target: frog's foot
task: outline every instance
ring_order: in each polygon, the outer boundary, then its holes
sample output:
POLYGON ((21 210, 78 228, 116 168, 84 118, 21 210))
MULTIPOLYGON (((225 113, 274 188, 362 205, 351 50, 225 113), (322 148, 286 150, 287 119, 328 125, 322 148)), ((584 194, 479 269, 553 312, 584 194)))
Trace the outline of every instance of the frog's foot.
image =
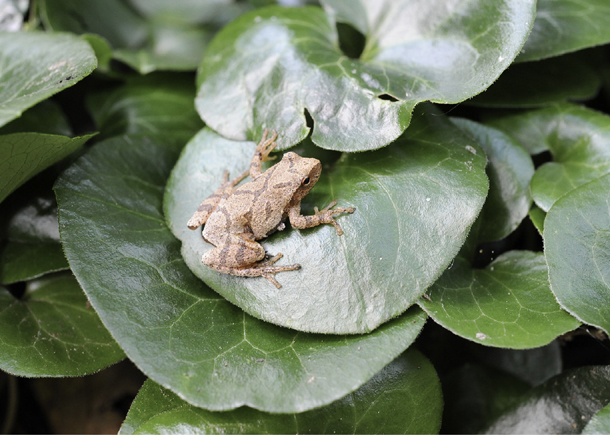
POLYGON ((261 161, 263 162, 275 159, 277 157, 269 157, 270 152, 278 145, 275 141, 277 138, 277 134, 274 130, 272 133, 271 138, 267 139, 267 134, 268 136, 269 129, 265 129, 261 140, 257 146, 256 150, 256 154, 260 153, 261 161))
POLYGON ((315 216, 319 216, 320 223, 331 223, 335 228, 338 235, 342 235, 343 231, 339 225, 332 216, 343 213, 353 213, 356 209, 353 207, 340 208, 332 209, 337 203, 337 201, 332 201, 329 205, 321 210, 318 210, 318 207, 314 207, 315 216))
POLYGON ((281 288, 281 284, 275 279, 274 275, 279 272, 288 271, 298 270, 301 268, 300 264, 297 264, 285 266, 271 266, 276 262, 283 257, 283 253, 279 253, 274 256, 261 262, 256 264, 256 266, 252 269, 261 270, 260 276, 263 276, 274 284, 277 289, 281 288))
MULTIPOLYGON (((271 258, 265 259, 259 262, 246 265, 239 265, 227 257, 224 262, 217 261, 216 255, 221 255, 222 250, 215 249, 207 252, 202 258, 202 262, 212 269, 225 274, 247 277, 264 277, 273 283, 277 288, 281 288, 281 284, 275 279, 274 275, 279 272, 299 270, 302 267, 298 264, 282 266, 273 266, 283 255, 279 253, 271 258)), ((261 256, 264 257, 264 250, 261 256)))

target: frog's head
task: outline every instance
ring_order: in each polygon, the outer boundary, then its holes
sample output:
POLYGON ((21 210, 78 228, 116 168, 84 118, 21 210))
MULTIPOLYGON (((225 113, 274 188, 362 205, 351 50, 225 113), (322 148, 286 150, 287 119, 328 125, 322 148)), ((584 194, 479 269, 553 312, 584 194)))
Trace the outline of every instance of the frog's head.
POLYGON ((293 152, 286 152, 281 160, 286 163, 288 167, 287 170, 292 176, 293 180, 299 184, 294 193, 292 198, 292 202, 300 202, 301 199, 307 195, 319 179, 321 172, 321 165, 320 161, 314 158, 304 158, 293 152))

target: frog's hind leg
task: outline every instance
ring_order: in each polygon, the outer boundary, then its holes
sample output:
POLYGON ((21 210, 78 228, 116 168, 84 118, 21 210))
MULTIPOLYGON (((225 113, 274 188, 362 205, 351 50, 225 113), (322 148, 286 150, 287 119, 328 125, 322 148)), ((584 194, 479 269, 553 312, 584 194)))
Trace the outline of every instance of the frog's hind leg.
POLYGON ((215 190, 214 193, 204 200, 199 206, 187 224, 188 228, 194 230, 206 223, 208 218, 218 205, 222 199, 226 198, 231 194, 233 187, 245 178, 250 172, 246 171, 236 178, 229 181, 229 172, 225 170, 223 176, 223 182, 220 187, 215 190))
POLYGON ((218 244, 218 247, 205 253, 202 258, 202 262, 211 268, 219 272, 236 276, 253 277, 262 276, 272 282, 277 288, 281 288, 281 286, 274 276, 278 272, 298 270, 300 266, 299 264, 284 266, 273 266, 282 256, 281 252, 270 259, 264 260, 265 254, 264 248, 261 245, 244 234, 240 235, 230 234, 224 242, 218 244))

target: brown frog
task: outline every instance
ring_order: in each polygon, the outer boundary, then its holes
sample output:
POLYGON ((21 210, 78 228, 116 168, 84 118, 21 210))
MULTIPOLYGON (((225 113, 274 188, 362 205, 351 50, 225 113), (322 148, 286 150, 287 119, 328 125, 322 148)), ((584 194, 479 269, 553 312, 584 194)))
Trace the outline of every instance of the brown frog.
POLYGON ((218 272, 239 276, 264 276, 278 288, 282 287, 274 277, 277 272, 299 270, 301 265, 273 266, 282 256, 281 252, 270 258, 266 258, 265 250, 256 240, 262 239, 277 230, 283 230, 285 226, 284 222, 287 217, 293 227, 299 229, 311 228, 325 223, 333 224, 339 236, 343 232, 332 216, 342 213, 354 213, 354 207, 330 209, 337 204, 333 201, 321 211, 315 206, 315 214, 310 216, 301 216, 301 201, 310 191, 319 179, 321 171, 321 162, 313 158, 303 158, 293 152, 287 152, 280 161, 264 172, 261 171, 262 162, 270 160, 269 154, 276 146, 277 134, 275 130, 268 140, 266 129, 255 151, 249 169, 233 180, 229 180, 229 173, 225 170, 223 183, 212 195, 203 201, 187 224, 190 229, 195 229, 204 224, 203 239, 217 247, 203 254, 202 262, 218 272), (237 187, 234 187, 249 174, 251 181, 237 187))

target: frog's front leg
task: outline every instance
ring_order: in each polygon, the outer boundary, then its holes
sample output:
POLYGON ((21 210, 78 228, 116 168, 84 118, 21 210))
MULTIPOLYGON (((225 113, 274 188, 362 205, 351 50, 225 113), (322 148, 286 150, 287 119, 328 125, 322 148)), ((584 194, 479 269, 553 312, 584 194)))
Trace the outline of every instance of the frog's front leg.
POLYGON ((225 170, 223 174, 223 181, 220 187, 216 189, 212 195, 211 195, 202 202, 188 222, 187 224, 188 228, 194 230, 206 223, 207 220, 222 199, 226 198, 231 194, 233 187, 245 178, 250 172, 246 171, 236 178, 229 181, 229 172, 225 170))
POLYGON ((265 129, 261 140, 257 146, 255 153, 251 161, 250 168, 250 177, 253 179, 260 175, 262 172, 261 168, 263 162, 276 159, 274 157, 268 157, 271 152, 277 145, 275 141, 277 138, 277 134, 274 130, 270 139, 267 139, 267 137, 269 130, 265 129))
POLYGON ((336 201, 332 201, 328 206, 321 210, 315 207, 315 214, 308 216, 301 215, 300 210, 300 204, 291 207, 288 214, 291 224, 294 228, 301 229, 311 228, 323 224, 328 223, 333 224, 338 235, 342 235, 343 233, 342 229, 334 219, 332 216, 343 213, 352 213, 356 210, 353 207, 330 209, 338 203, 336 201))
POLYGON ((260 276, 264 277, 273 283, 277 288, 281 288, 281 284, 275 279, 274 275, 279 272, 297 270, 301 268, 299 264, 284 266, 273 266, 274 263, 282 257, 281 253, 267 260, 261 262, 265 257, 265 249, 258 243, 247 233, 240 234, 228 234, 224 236, 222 240, 214 240, 216 248, 205 253, 202 257, 202 262, 211 268, 222 273, 238 276, 256 277, 260 276))

